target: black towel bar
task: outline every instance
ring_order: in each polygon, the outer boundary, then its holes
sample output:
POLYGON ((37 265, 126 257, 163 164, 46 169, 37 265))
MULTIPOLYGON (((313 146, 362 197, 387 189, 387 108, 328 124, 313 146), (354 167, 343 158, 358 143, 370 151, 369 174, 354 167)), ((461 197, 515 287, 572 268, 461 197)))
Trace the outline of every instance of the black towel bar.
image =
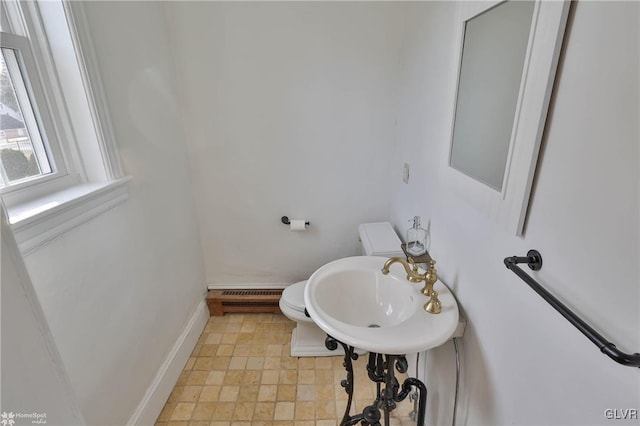
POLYGON ((505 266, 513 272, 533 289, 537 293, 599 348, 601 352, 605 354, 615 361, 623 365, 634 367, 640 367, 640 353, 628 354, 621 351, 612 343, 607 340, 545 289, 522 269, 517 265, 523 263, 527 263, 532 270, 539 270, 542 265, 542 258, 539 252, 535 250, 529 250, 526 257, 511 256, 504 259, 505 266))

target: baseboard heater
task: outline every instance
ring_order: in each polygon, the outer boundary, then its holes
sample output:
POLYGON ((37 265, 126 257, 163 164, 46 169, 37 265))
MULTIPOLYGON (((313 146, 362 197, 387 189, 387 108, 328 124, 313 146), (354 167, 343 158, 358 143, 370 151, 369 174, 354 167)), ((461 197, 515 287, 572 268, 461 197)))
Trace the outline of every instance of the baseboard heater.
POLYGON ((210 314, 210 316, 222 316, 228 312, 251 313, 261 312, 264 313, 280 313, 279 302, 283 289, 234 289, 232 290, 209 290, 206 299, 210 314))

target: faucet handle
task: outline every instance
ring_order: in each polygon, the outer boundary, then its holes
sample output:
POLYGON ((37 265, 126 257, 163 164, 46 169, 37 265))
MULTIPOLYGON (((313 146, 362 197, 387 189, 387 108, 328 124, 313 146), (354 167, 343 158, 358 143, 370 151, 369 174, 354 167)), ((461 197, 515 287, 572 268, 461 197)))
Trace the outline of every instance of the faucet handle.
POLYGON ((425 275, 425 283, 429 285, 432 285, 438 280, 437 271, 434 265, 435 265, 436 261, 435 260, 431 260, 430 259, 429 264, 427 271, 425 275))
POLYGON ((424 310, 429 313, 433 314, 437 314, 441 313, 442 307, 441 303, 438 298, 438 293, 434 290, 432 290, 430 296, 430 300, 424 306, 424 310))

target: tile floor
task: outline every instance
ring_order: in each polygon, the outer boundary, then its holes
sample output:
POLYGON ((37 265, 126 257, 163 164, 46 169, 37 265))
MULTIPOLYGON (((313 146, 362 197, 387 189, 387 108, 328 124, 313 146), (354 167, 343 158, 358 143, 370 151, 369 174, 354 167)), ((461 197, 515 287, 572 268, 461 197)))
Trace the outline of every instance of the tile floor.
MULTIPOLYGON (((346 377, 342 356, 307 358, 290 357, 290 336, 295 324, 281 314, 227 314, 222 317, 211 317, 206 326, 174 389, 156 422, 157 426, 190 426, 194 425, 225 426, 277 426, 281 425, 312 426, 337 426, 346 406, 347 396, 339 382, 346 377)), ((354 362, 355 388, 353 414, 360 411, 374 400, 375 384, 369 381, 365 369, 368 356, 364 355, 354 362)), ((392 426, 415 426, 408 416, 413 404, 407 398, 392 413, 392 426)))

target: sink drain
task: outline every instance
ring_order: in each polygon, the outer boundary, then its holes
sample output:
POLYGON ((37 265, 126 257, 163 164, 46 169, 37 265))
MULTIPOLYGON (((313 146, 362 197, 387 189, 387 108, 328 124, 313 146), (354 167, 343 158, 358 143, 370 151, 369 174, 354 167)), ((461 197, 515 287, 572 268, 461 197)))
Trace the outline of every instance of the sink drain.
POLYGON ((380 325, 376 324, 370 324, 366 327, 371 328, 380 328, 380 325))

